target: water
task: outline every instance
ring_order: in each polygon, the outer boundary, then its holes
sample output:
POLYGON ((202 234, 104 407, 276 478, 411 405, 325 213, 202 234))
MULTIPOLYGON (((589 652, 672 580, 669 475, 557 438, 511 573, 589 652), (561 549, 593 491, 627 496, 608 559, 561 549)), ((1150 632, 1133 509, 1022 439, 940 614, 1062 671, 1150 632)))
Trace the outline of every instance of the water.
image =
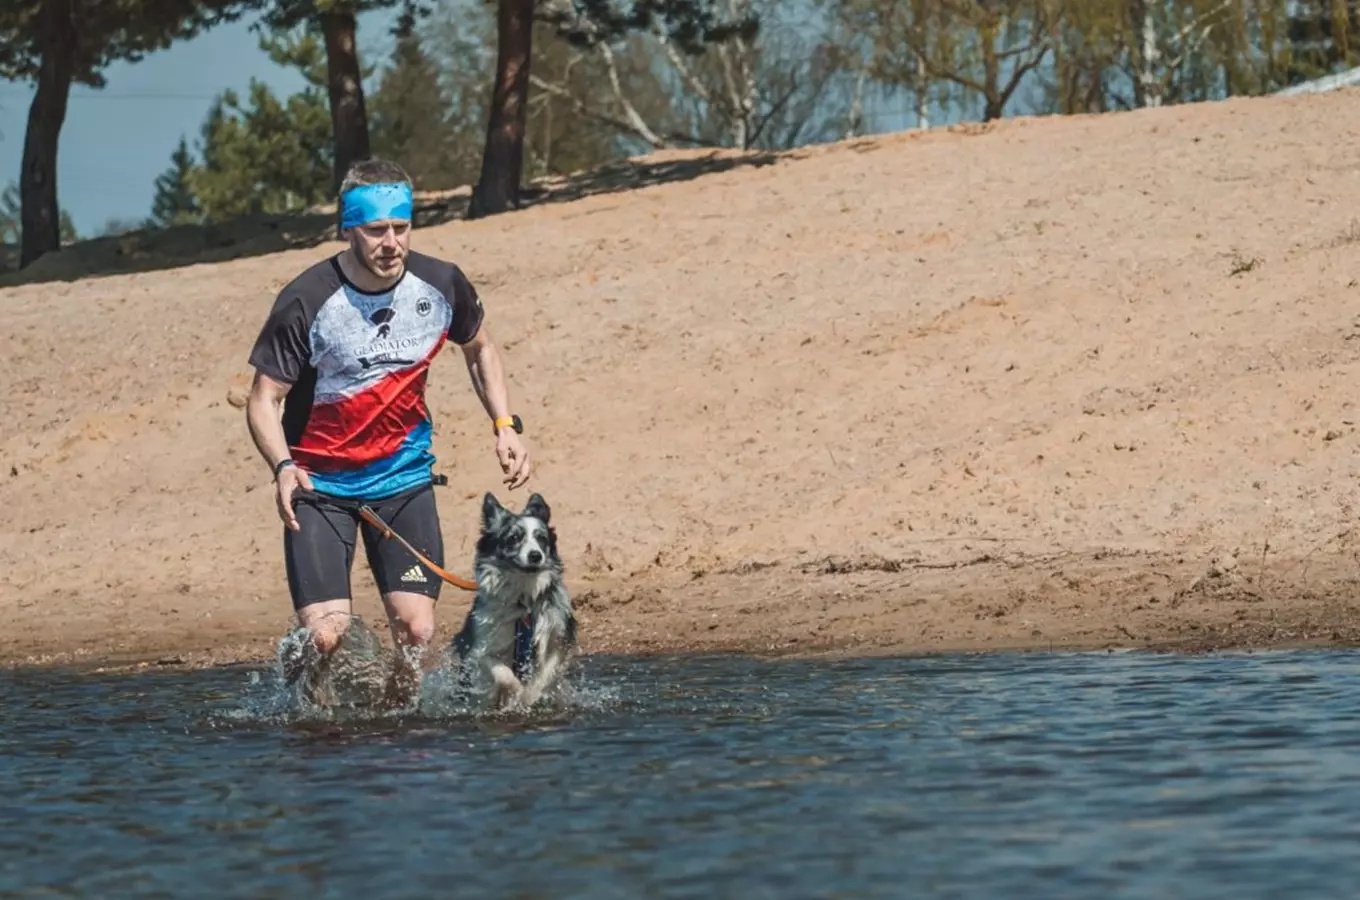
POLYGON ((28 671, 0 673, 0 896, 315 897, 742 897, 1213 898, 1354 896, 1360 875, 1360 657, 1348 652, 1277 652, 1203 657, 1087 654, 1007 655, 840 661, 761 661, 733 657, 586 660, 571 707, 529 717, 455 715, 348 723, 298 721, 267 712, 270 683, 239 670, 98 677, 28 671))

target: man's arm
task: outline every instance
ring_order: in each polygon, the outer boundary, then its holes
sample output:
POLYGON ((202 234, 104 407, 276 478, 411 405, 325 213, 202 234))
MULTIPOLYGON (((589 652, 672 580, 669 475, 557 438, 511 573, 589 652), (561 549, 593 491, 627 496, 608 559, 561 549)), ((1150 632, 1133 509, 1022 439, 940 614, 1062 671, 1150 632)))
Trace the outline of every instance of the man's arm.
MULTIPOLYGON (((492 422, 511 417, 508 391, 502 359, 484 324, 469 342, 460 345, 473 387, 492 422)), ((513 490, 528 481, 531 469, 528 450, 524 446, 518 433, 509 424, 496 429, 496 450, 508 487, 513 490)))
MULTIPOLYGON (((272 471, 284 460, 291 457, 281 421, 282 404, 291 386, 257 371, 246 406, 248 428, 255 446, 272 471)), ((276 478, 276 498, 281 519, 293 531, 300 530, 292 505, 293 492, 300 486, 308 490, 312 489, 310 478, 295 464, 283 467, 276 478)))

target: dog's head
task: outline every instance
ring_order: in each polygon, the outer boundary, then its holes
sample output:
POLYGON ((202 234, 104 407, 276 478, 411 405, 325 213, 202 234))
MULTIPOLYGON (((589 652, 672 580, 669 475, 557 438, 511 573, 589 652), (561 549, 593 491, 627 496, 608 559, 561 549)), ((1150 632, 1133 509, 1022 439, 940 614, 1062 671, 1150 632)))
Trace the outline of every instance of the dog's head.
POLYGON ((477 553, 483 560, 493 560, 498 564, 529 572, 539 572, 560 566, 554 529, 550 526, 550 508, 538 492, 531 495, 523 511, 517 514, 502 506, 492 493, 488 492, 484 497, 482 512, 482 533, 477 546, 477 553))

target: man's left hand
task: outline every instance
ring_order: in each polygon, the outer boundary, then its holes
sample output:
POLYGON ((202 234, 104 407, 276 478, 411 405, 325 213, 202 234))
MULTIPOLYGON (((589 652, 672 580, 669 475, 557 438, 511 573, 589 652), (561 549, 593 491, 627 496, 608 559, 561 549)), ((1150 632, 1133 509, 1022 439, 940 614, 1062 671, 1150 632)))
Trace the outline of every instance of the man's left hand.
POLYGON ((497 435, 496 452, 505 477, 504 481, 511 490, 520 487, 529 480, 531 468, 528 450, 523 444, 518 433, 511 428, 507 427, 500 430, 497 435))

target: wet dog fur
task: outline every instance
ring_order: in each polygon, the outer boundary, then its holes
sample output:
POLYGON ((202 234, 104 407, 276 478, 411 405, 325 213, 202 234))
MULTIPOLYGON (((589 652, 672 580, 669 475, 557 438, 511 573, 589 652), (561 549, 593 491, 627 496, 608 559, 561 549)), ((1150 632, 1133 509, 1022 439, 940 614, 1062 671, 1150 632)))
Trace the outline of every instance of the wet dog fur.
POLYGON ((476 596, 461 629, 453 639, 452 648, 459 660, 459 670, 472 694, 499 710, 531 707, 558 682, 577 647, 577 624, 563 577, 563 566, 557 551, 556 534, 550 523, 550 509, 540 494, 531 495, 522 513, 512 513, 488 491, 482 504, 482 528, 475 553, 476 596), (531 654, 525 666, 516 665, 517 624, 528 616, 532 622, 531 654))

